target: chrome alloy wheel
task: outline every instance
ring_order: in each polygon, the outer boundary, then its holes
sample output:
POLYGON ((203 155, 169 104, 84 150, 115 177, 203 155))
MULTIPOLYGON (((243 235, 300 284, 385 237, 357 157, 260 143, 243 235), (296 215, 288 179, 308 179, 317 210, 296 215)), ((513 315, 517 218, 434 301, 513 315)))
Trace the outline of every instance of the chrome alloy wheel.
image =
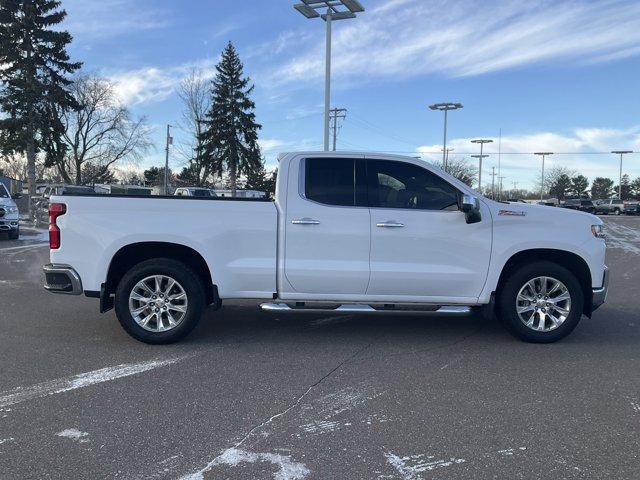
POLYGON ((541 332, 549 332, 559 327, 569 316, 571 308, 571 296, 566 286, 556 278, 541 276, 528 281, 519 291, 516 300, 516 310, 521 321, 530 329, 541 332))
POLYGON ((176 327, 183 321, 187 311, 188 301, 184 288, 173 278, 163 275, 154 275, 145 278, 137 283, 133 288, 129 297, 129 310, 132 317, 139 326, 148 331, 156 333, 168 331, 176 327))

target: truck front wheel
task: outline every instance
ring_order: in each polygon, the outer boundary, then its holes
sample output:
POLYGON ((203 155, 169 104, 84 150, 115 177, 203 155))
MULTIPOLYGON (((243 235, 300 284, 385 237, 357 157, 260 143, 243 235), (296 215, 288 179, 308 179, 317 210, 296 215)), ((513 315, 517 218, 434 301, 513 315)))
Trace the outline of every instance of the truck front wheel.
POLYGON ((572 332, 579 322, 583 313, 584 297, 579 281, 569 270, 557 264, 546 261, 541 261, 522 266, 511 272, 498 294, 498 314, 512 334, 524 341, 538 343, 548 343, 558 341, 572 332))
POLYGON ((115 308, 117 317, 123 328, 134 338, 145 343, 154 344, 166 344, 178 341, 190 333, 200 320, 205 304, 205 297, 201 280, 188 266, 176 260, 165 258, 157 258, 141 262, 126 273, 117 286, 115 298, 115 308))

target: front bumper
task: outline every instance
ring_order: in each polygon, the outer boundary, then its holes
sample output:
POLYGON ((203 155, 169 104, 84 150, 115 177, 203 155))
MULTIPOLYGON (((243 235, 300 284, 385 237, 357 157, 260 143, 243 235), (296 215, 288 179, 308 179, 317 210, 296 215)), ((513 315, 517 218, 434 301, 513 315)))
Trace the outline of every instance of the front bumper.
POLYGON ((17 218, 11 218, 2 217, 4 218, 0 218, 0 231, 6 231, 17 230, 19 227, 19 219, 17 218))
POLYGON ((62 264, 47 264, 43 266, 45 278, 44 288, 49 291, 55 293, 74 295, 81 295, 83 291, 81 279, 75 270, 71 266, 62 264))
POLYGON ((609 269, 605 266, 604 268, 603 283, 601 288, 593 288, 592 305, 592 311, 594 311, 604 303, 605 303, 608 291, 609 277, 609 269))

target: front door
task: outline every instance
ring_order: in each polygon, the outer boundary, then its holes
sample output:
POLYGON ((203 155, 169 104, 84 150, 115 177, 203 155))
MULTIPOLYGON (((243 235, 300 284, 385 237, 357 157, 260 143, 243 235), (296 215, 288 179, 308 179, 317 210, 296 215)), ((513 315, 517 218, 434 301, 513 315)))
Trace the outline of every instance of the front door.
POLYGON ((403 161, 367 159, 367 170, 372 237, 371 250, 371 277, 367 295, 389 295, 405 297, 407 301, 420 301, 437 302, 446 299, 464 301, 478 297, 486 280, 490 258, 492 237, 490 217, 487 212, 480 223, 467 224, 463 213, 457 209, 459 190, 420 163, 410 163, 403 161))

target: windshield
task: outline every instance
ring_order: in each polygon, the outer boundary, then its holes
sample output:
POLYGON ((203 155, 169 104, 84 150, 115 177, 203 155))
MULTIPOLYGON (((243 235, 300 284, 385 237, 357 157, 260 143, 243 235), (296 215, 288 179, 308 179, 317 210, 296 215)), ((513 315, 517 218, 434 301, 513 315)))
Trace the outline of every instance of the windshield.
POLYGON ((0 198, 10 198, 10 196, 6 188, 3 184, 0 184, 0 198))

